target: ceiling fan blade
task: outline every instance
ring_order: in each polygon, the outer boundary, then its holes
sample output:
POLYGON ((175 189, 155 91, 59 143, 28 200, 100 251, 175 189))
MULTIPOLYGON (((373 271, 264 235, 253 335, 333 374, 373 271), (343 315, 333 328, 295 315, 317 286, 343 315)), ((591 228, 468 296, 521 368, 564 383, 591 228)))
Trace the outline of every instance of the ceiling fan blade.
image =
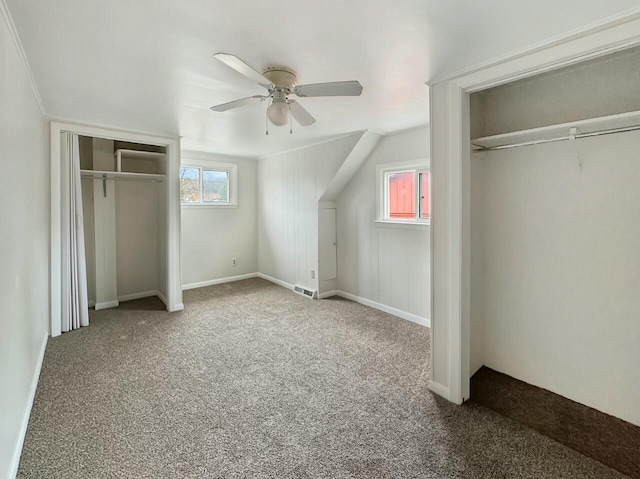
POLYGON ((236 56, 231 54, 223 53, 216 53, 214 57, 231 68, 268 89, 272 84, 267 78, 236 56))
POLYGON ((303 85, 299 85, 294 88, 294 93, 300 97, 311 97, 334 96, 359 96, 362 92, 363 88, 358 81, 344 81, 342 82, 333 82, 303 85))
POLYGON ((270 97, 266 96, 257 95, 255 96, 249 97, 210 107, 210 110, 217 112, 223 112, 249 104, 253 103, 257 103, 266 99, 270 97))
POLYGON ((308 126, 316 122, 315 118, 304 108, 296 101, 290 101, 290 108, 291 114, 296 121, 302 126, 308 126))

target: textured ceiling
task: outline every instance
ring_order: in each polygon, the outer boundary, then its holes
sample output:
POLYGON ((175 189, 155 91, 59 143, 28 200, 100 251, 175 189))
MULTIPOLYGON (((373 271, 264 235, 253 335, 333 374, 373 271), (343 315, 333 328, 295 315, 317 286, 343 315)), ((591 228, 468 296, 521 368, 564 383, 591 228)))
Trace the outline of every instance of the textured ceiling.
POLYGON ((353 0, 299 1, 160 0, 5 0, 14 20, 48 114, 54 117, 158 134, 183 136, 183 147, 234 155, 257 157, 295 148, 349 132, 368 129, 385 134, 428 123, 428 90, 424 81, 524 48, 637 6, 637 0, 539 0, 535 2, 507 0, 353 0), (297 71, 301 83, 347 80, 359 80, 365 88, 361 98, 305 98, 300 101, 318 120, 311 127, 295 127, 291 136, 286 128, 270 127, 270 136, 265 136, 265 104, 257 104, 226 113, 212 113, 207 107, 265 91, 214 59, 212 55, 220 51, 236 54, 259 70, 270 65, 285 65, 297 71))

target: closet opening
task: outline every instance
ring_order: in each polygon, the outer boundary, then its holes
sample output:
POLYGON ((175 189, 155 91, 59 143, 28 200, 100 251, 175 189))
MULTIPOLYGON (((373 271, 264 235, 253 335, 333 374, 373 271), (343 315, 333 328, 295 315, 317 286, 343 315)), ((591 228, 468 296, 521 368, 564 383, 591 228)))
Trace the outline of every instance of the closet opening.
POLYGON ((166 309, 166 270, 166 190, 163 184, 166 178, 166 147, 84 136, 79 136, 79 145, 86 259, 88 305, 97 310, 120 306, 131 308, 166 309))
POLYGON ((162 137, 53 121, 51 125, 51 337, 88 324, 88 307, 98 310, 115 307, 175 311, 183 310, 180 265, 179 139, 162 137))
POLYGON ((469 226, 470 348, 471 397, 626 474, 624 452, 640 424, 640 387, 637 380, 640 299, 638 277, 640 269, 640 227, 637 220, 640 212, 640 96, 640 47, 625 50, 470 94, 469 226), (608 430, 606 441, 598 431, 608 430))

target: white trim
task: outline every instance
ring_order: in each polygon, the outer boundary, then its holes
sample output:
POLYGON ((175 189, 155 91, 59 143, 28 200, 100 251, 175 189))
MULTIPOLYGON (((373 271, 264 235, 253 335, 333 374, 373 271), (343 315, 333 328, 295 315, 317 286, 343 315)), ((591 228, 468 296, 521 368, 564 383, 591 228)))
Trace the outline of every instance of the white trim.
POLYGON ((164 137, 151 134, 126 131, 112 128, 72 122, 63 122, 52 120, 50 125, 51 165, 51 224, 50 277, 51 337, 61 335, 61 266, 60 219, 61 215, 60 204, 61 193, 60 184, 60 132, 69 131, 77 134, 108 139, 126 141, 166 147, 167 167, 165 184, 167 189, 166 220, 167 254, 167 299, 167 311, 179 311, 184 309, 182 298, 180 254, 180 222, 181 210, 179 200, 180 139, 176 137, 164 137))
POLYGON ((396 172, 411 171, 415 172, 416 176, 415 180, 417 185, 419 172, 430 171, 431 162, 429 158, 417 158, 415 159, 395 162, 381 163, 376 165, 376 218, 375 223, 397 223, 407 225, 430 225, 430 220, 418 220, 419 210, 418 197, 419 193, 417 189, 415 193, 416 209, 416 218, 412 220, 395 220, 387 218, 387 203, 386 199, 388 182, 386 180, 387 174, 396 172))
POLYGON ((61 205, 62 197, 61 185, 62 181, 61 158, 61 145, 60 130, 53 131, 53 126, 50 137, 50 172, 51 176, 50 187, 51 202, 50 207, 50 282, 50 334, 52 338, 60 335, 62 326, 62 286, 61 282, 62 274, 62 244, 61 239, 62 231, 61 227, 62 219, 61 205))
POLYGON ((237 204, 224 203, 220 204, 202 203, 181 203, 181 208, 185 210, 190 210, 211 209, 209 208, 218 209, 234 209, 240 206, 236 203, 237 204))
POLYGON ((184 284, 182 286, 183 291, 221 284, 243 280, 258 277, 260 273, 250 273, 248 274, 238 275, 234 276, 215 279, 199 282, 194 283, 184 284))
POLYGON ((415 323, 423 326, 430 327, 430 321, 429 319, 380 303, 339 290, 336 294, 341 297, 358 303, 384 312, 415 323))
POLYGON ((44 117, 47 113, 34 77, 18 33, 5 0, 0 0, 0 13, 4 19, 17 52, 23 66, 37 103, 44 117))
POLYGON ((430 222, 425 220, 420 222, 416 221, 404 221, 382 220, 373 220, 377 227, 386 228, 399 229, 414 230, 422 230, 427 231, 430 227, 430 222))
POLYGON ((206 207, 223 208, 238 207, 238 163, 230 163, 213 161, 183 158, 180 164, 180 168, 198 168, 200 171, 199 176, 200 202, 181 202, 181 207, 193 208, 195 207, 199 208, 206 207), (227 174, 228 201, 219 203, 211 202, 205 202, 203 198, 203 170, 214 171, 220 171, 228 173, 227 174))
POLYGON ((433 177, 432 248, 431 272, 432 276, 432 353, 439 350, 438 357, 432 360, 434 379, 444 386, 433 390, 455 403, 461 404, 469 395, 469 339, 470 317, 469 308, 470 288, 469 279, 470 261, 469 234, 469 168, 471 152, 469 129, 469 93, 517 80, 631 47, 640 44, 640 7, 569 33, 520 52, 453 75, 437 82, 430 82, 431 153, 433 177))
POLYGON ((376 165, 376 170, 380 170, 394 171, 392 170, 402 171, 408 169, 413 169, 424 168, 429 169, 430 161, 429 157, 422 157, 409 160, 399 161, 394 162, 380 163, 376 165))
MULTIPOLYGON (((165 305, 166 306, 168 305, 168 301, 165 295, 163 294, 159 291, 157 291, 157 295, 158 297, 165 305)), ((179 310, 185 309, 181 302, 180 306, 181 306, 179 310)))
POLYGON ((96 303, 94 304, 94 308, 96 311, 100 310, 107 309, 120 306, 119 305, 119 301, 117 300, 113 300, 111 301, 96 303))
POLYGON ((44 333, 35 367, 30 385, 28 402, 25 409, 18 437, 10 464, 8 478, 15 478, 17 474, 22 451, 27 430, 30 416, 36 395, 39 378, 44 358, 49 335, 46 331, 44 333))
POLYGON ((426 82, 428 86, 447 81, 453 80, 473 74, 480 71, 530 55, 541 50, 546 50, 580 38, 591 35, 600 31, 609 29, 618 25, 626 23, 640 17, 640 7, 636 7, 617 14, 574 29, 557 36, 527 46, 521 49, 506 54, 443 76, 432 79, 426 82))
POLYGON ((168 139, 173 140, 180 139, 172 133, 151 133, 147 131, 123 129, 112 125, 106 125, 88 122, 81 122, 73 119, 47 114, 45 119, 50 122, 64 125, 66 127, 65 131, 72 131, 85 136, 98 136, 104 139, 116 140, 137 143, 141 142, 140 137, 145 137, 144 144, 156 146, 165 146, 168 139))
POLYGON ((261 278, 288 289, 293 290, 294 285, 278 279, 264 274, 262 273, 257 273, 257 277, 261 278))
POLYGON ((428 384, 428 389, 433 392, 445 398, 449 398, 449 388, 448 388, 440 383, 431 380, 428 384))
POLYGON ((321 209, 335 209, 337 208, 337 204, 335 200, 319 200, 318 203, 318 208, 321 209))
POLYGON ((340 291, 338 290, 332 290, 328 291, 321 293, 318 294, 318 299, 324 299, 335 296, 339 295, 340 291))
POLYGON ((228 170, 233 167, 237 168, 238 164, 230 162, 223 162, 211 160, 192 158, 188 156, 182 156, 180 166, 183 167, 196 167, 208 169, 215 169, 228 170))
MULTIPOLYGON (((423 326, 430 327, 430 322, 429 318, 425 318, 408 312, 349 293, 339 290, 332 290, 318 294, 318 299, 325 299, 329 297, 336 296, 376 309, 423 326)), ((256 276, 271 282, 288 289, 293 289, 293 285, 290 284, 262 273, 257 273, 256 276)))
POLYGON ((123 295, 118 295, 118 302, 124 302, 139 299, 150 297, 157 296, 159 295, 159 291, 155 290, 150 290, 148 291, 140 292, 123 295))
MULTIPOLYGON (((257 161, 259 157, 251 156, 247 156, 228 154, 221 153, 217 153, 213 151, 205 150, 200 150, 191 148, 187 145, 182 150, 182 155, 187 158, 202 161, 206 161, 211 158, 215 157, 224 161, 239 161, 244 160, 257 161)), ((184 141, 189 141, 185 139, 184 141)))
POLYGON ((481 69, 450 81, 468 93, 471 93, 532 76, 633 47, 640 44, 640 9, 636 9, 634 14, 624 20, 619 19, 607 27, 601 26, 590 34, 582 34, 574 38, 561 43, 555 42, 539 48, 530 50, 525 54, 510 58, 489 67, 481 69))

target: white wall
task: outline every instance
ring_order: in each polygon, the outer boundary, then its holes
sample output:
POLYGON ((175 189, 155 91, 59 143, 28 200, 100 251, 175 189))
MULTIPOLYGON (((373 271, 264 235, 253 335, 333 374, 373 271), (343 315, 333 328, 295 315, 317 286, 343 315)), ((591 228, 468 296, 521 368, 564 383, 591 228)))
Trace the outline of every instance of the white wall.
POLYGON ((0 339, 0 454, 0 477, 9 477, 17 465, 21 436, 30 404, 32 381, 39 365, 40 352, 48 330, 49 306, 49 216, 50 200, 49 193, 50 169, 46 143, 48 138, 45 122, 3 15, 4 7, 0 4, 0 118, 0 159, 3 169, 0 179, 0 321, 2 328, 0 339))
POLYGON ((633 48, 536 76, 513 82, 477 93, 472 95, 472 138, 480 137, 620 113, 640 110, 640 96, 637 92, 637 86, 640 82, 640 48, 633 48))
POLYGON ((483 338, 482 353, 484 365, 636 424, 640 425, 640 385, 638 369, 640 362, 640 219, 640 131, 567 142, 476 154, 472 161, 481 163, 482 174, 472 180, 482 183, 483 200, 473 205, 472 214, 482 218, 475 225, 482 238, 481 280, 483 284, 483 321, 478 329, 483 338), (578 155, 583 159, 583 171, 579 169, 578 155))
POLYGON ((166 242, 164 230, 158 227, 161 192, 165 188, 163 183, 123 181, 115 181, 115 203, 116 213, 115 218, 117 289, 118 299, 133 295, 159 290, 159 253, 160 243, 166 242))
POLYGON ((422 128, 382 138, 367 160, 339 196, 337 202, 338 245, 338 289, 351 294, 427 319, 430 315, 430 233, 428 227, 403 226, 397 227, 375 223, 376 215, 376 164, 429 158, 429 128, 422 128))
POLYGON ((258 272, 258 186, 257 181, 258 165, 256 160, 219 156, 195 152, 182 151, 182 161, 186 163, 189 159, 238 164, 238 198, 239 206, 235 208, 182 207, 181 229, 182 285, 187 286, 228 277, 258 272), (237 266, 232 267, 232 257, 237 258, 237 266))
POLYGON ((315 279, 311 279, 311 270, 318 270, 318 201, 339 168, 362 135, 358 134, 336 140, 258 160, 259 170, 259 272, 290 284, 298 284, 314 290, 318 288, 317 275, 315 279))

